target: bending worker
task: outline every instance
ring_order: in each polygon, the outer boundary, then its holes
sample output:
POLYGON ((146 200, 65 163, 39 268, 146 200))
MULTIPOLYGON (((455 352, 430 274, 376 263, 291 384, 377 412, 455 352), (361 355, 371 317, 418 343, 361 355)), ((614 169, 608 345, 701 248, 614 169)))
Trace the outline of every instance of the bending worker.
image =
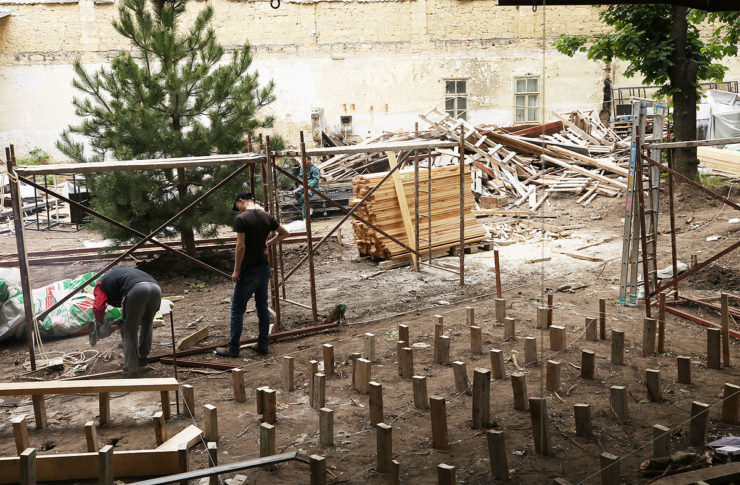
MULTIPOLYGON (((320 181, 320 172, 318 168, 312 164, 311 157, 307 157, 307 178, 308 186, 315 189, 318 188, 320 181)), ((300 168, 299 179, 301 180, 301 184, 293 193, 301 207, 302 218, 305 219, 306 216, 305 211, 305 204, 303 198, 304 191, 302 186, 303 174, 303 166, 298 162, 300 168)), ((310 192, 309 190, 309 208, 310 206, 310 192)))
POLYGON ((121 307, 123 316, 119 325, 124 350, 125 362, 123 373, 124 377, 139 377, 140 367, 147 365, 147 358, 151 349, 153 320, 160 307, 161 299, 161 290, 156 280, 148 274, 135 268, 122 267, 110 270, 97 282, 94 291, 93 311, 95 319, 95 327, 90 329, 90 343, 94 346, 98 338, 104 338, 112 333, 111 327, 104 322, 106 305, 121 307))
POLYGON ((234 282, 230 319, 230 337, 227 347, 220 347, 215 350, 218 355, 235 358, 239 356, 240 340, 243 328, 243 318, 247 303, 254 293, 255 305, 259 323, 258 330, 258 342, 249 348, 260 354, 268 354, 270 315, 268 305, 268 284, 272 273, 267 256, 267 246, 277 243, 289 235, 288 230, 276 220, 273 216, 256 205, 252 193, 248 192, 236 193, 233 209, 239 212, 234 221, 234 230, 237 234, 234 267, 232 278, 234 282))

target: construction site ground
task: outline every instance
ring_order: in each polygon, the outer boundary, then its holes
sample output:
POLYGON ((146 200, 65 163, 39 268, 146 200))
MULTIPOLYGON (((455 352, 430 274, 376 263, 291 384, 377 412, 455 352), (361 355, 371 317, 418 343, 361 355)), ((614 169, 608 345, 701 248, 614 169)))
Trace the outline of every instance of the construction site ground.
MULTIPOLYGON (((238 359, 219 359, 212 353, 191 357, 243 366, 246 376, 247 402, 235 403, 229 373, 180 367, 179 380, 195 386, 196 424, 200 423, 202 405, 213 404, 218 410, 220 464, 259 457, 259 422, 253 389, 263 385, 277 389, 276 451, 299 451, 302 456, 317 454, 327 457, 328 483, 381 484, 388 479, 376 472, 376 433, 369 420, 368 398, 352 389, 350 354, 363 351, 363 333, 373 332, 377 339, 371 379, 382 384, 385 422, 393 426, 393 457, 400 462, 401 483, 436 483, 436 465, 444 463, 456 466, 458 484, 492 483, 485 431, 471 428, 471 395, 455 392, 452 367, 432 363, 434 315, 444 316, 445 333, 451 337, 450 361, 465 361, 470 381, 475 368, 490 369, 489 348, 505 350, 507 375, 517 371, 510 357, 514 351, 526 377, 529 395, 546 397, 553 454, 547 458, 535 454, 529 412, 514 410, 510 379, 491 382, 492 428, 503 430, 512 484, 548 483, 551 477, 563 477, 574 483, 599 483, 599 454, 605 451, 621 457, 622 481, 636 484, 650 481, 639 473, 639 464, 651 456, 652 425, 661 424, 673 428, 672 450, 688 449, 688 422, 692 400, 712 405, 721 401, 724 383, 740 383, 740 347, 734 339, 730 348, 734 366, 720 370, 707 369, 705 328, 671 315, 667 316, 665 354, 641 356, 644 305, 634 308, 617 305, 625 198, 598 197, 587 208, 577 204, 573 196, 553 194, 534 218, 526 218, 533 230, 543 223, 563 227, 569 235, 553 238, 551 233, 532 232, 525 241, 499 246, 502 285, 508 316, 516 318, 516 338, 503 342, 503 326, 496 322, 494 308, 496 292, 492 250, 465 255, 465 287, 460 288, 458 274, 428 266, 416 273, 407 266, 378 273, 378 263, 358 256, 348 222, 343 231, 343 245, 333 241, 318 250, 315 259, 318 312, 325 315, 338 303, 347 304, 347 325, 333 331, 272 344, 266 357, 244 349, 238 359), (411 381, 398 376, 396 349, 398 323, 409 325, 416 374, 428 376, 429 394, 446 398, 450 447, 445 450, 432 449, 430 411, 414 409, 411 381), (326 406, 335 411, 333 448, 319 445, 319 414, 307 404, 307 361, 322 360, 322 344, 334 344, 337 374, 327 377, 326 406), (554 294, 553 324, 567 327, 568 349, 552 356, 548 335, 535 328, 537 307, 546 293, 554 294), (588 343, 583 334, 585 317, 597 317, 599 298, 606 298, 607 339, 588 343), (630 422, 619 423, 609 407, 609 388, 615 384, 628 387, 630 422), (575 437, 573 404, 590 403, 595 437, 575 437), (561 386, 557 395, 544 390, 543 359, 562 360, 561 386), (483 354, 471 354, 465 306, 475 307, 475 323, 483 328, 483 354), (645 369, 660 369, 664 403, 648 402, 644 381, 645 369), (610 331, 625 331, 625 367, 610 364, 610 331), (296 390, 288 393, 281 386, 282 358, 287 355, 294 357, 296 390), (692 357, 692 385, 677 384, 676 357, 680 355, 692 357), (596 379, 579 378, 582 349, 596 352, 596 379), (540 364, 524 365, 524 337, 536 337, 540 364), (580 260, 561 253, 583 254, 603 261, 580 260), (606 242, 581 250, 577 248, 612 238, 606 242), (549 257, 550 261, 531 263, 525 261, 549 257)), ((159 280, 164 296, 185 296, 173 306, 176 340, 207 324, 211 334, 201 345, 216 345, 227 339, 232 283, 167 256, 140 265, 159 280)), ((28 414, 31 444, 43 454, 85 452, 84 423, 98 416, 98 400, 92 395, 64 395, 47 397, 48 429, 33 430, 33 411, 29 397, 0 400, 0 456, 16 455, 10 418, 28 414)), ((677 194, 678 258, 687 264, 694 253, 700 261, 740 238, 740 224, 728 222, 740 214, 682 186, 677 194)), ((112 395, 111 423, 99 428, 100 442, 124 450, 155 448, 152 415, 161 407, 157 393, 112 395)), ((720 292, 740 293, 740 254, 737 250, 681 284, 681 292, 698 297, 718 296, 720 292)), ((24 366, 28 356, 25 340, 0 343, 0 380, 54 379, 71 370, 28 373, 24 366)), ((37 231, 26 231, 28 251, 81 247, 84 241, 101 239, 91 232, 37 231)), ((308 483, 308 464, 295 462, 244 472, 248 483, 308 483)), ((33 287, 103 268, 106 261, 30 267, 33 287)), ((96 345, 97 358, 88 363, 87 374, 120 369, 123 353, 117 333, 96 345)), ((313 325, 311 311, 283 302, 281 331, 313 325)), ((308 271, 305 266, 287 281, 287 298, 310 306, 308 271)), ((91 349, 84 335, 43 342, 45 352, 69 353, 91 349)), ((664 197, 658 245, 659 269, 670 265, 669 218, 664 197)), ((740 427, 720 423, 720 405, 711 408, 708 440, 740 433, 740 427)), ((171 350, 169 318, 154 329, 153 355, 171 350)), ((286 272, 305 254, 305 246, 292 245, 284 249, 286 272)), ((207 454, 202 444, 190 449, 191 468, 206 467, 207 454)), ((204 255, 209 262, 230 273, 232 253, 204 255)), ((170 437, 192 422, 175 412, 166 427, 170 437)), ((172 366, 150 363, 147 377, 172 377, 172 366)), ((256 314, 246 313, 244 337, 256 335, 256 314)), ((0 236, 3 253, 15 250, 14 236, 0 236)), ((718 324, 718 315, 693 307, 689 311, 718 324)), ((315 221, 314 230, 323 234, 336 219, 315 221)), ((492 224, 514 219, 493 215, 480 221, 492 224)), ((457 256, 436 260, 457 265, 457 256)))

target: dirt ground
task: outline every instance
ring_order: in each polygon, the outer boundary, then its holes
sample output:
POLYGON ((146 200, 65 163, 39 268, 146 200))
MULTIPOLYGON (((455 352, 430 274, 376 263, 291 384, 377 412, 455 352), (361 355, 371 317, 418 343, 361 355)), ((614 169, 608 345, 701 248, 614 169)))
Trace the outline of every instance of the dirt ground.
MULTIPOLYGON (((740 383, 740 347, 736 339, 731 342, 732 367, 719 370, 707 369, 705 327, 668 315, 664 354, 641 356, 643 307, 625 307, 617 304, 625 200, 600 197, 584 209, 570 195, 552 197, 531 221, 566 227, 568 236, 535 235, 528 241, 499 246, 503 294, 508 316, 516 318, 516 338, 505 341, 494 311, 495 285, 492 250, 465 255, 465 287, 459 287, 459 275, 427 266, 417 273, 405 267, 378 273, 377 263, 359 256, 351 240, 349 223, 343 230, 344 244, 332 242, 319 250, 315 259, 318 313, 326 314, 338 303, 347 304, 347 325, 331 332, 273 344, 265 357, 243 350, 239 359, 218 359, 211 352, 191 358, 228 363, 245 368, 247 402, 235 403, 229 373, 180 367, 179 381, 194 385, 198 423, 205 403, 219 408, 219 464, 259 457, 259 423, 253 389, 267 385, 277 390, 277 450, 326 456, 330 483, 382 484, 388 479, 375 471, 376 434, 369 421, 368 397, 352 390, 350 354, 363 351, 363 333, 375 333, 377 350, 371 377, 383 386, 385 422, 393 427, 393 457, 400 462, 401 483, 436 483, 436 465, 444 463, 456 466, 458 484, 492 483, 484 429, 472 429, 472 396, 455 392, 452 367, 432 363, 434 315, 444 316, 445 333, 451 337, 450 361, 465 361, 471 383, 474 368, 490 368, 489 348, 505 351, 507 375, 518 371, 509 356, 516 352, 531 396, 546 398, 553 453, 549 458, 535 454, 529 412, 513 410, 512 389, 508 379, 491 382, 492 427, 504 431, 508 466, 514 484, 548 483, 552 477, 563 477, 574 483, 599 483, 599 455, 603 450, 623 458, 620 465, 623 483, 644 484, 651 479, 640 474, 639 463, 651 456, 652 425, 661 424, 672 428, 671 449, 687 449, 688 421, 692 400, 711 404, 708 440, 740 433, 740 427, 720 422, 723 383, 740 383), (398 376, 396 354, 397 324, 409 325, 416 374, 427 376, 429 394, 445 397, 450 447, 442 451, 432 449, 430 411, 414 409, 411 382, 398 376), (326 406, 334 410, 335 447, 319 445, 318 412, 307 404, 307 361, 322 360, 322 344, 333 343, 338 371, 327 379, 326 406), (536 308, 546 293, 554 294, 553 324, 567 327, 569 348, 559 353, 550 352, 548 336, 535 328, 536 308), (588 343, 583 334, 585 317, 597 317, 599 298, 606 298, 607 339, 588 343), (628 387, 630 422, 618 423, 609 407, 609 388, 615 384, 628 387), (594 438, 575 437, 573 404, 590 403, 594 438), (476 324, 483 328, 483 354, 472 355, 465 315, 467 305, 474 308, 476 324), (551 358, 562 362, 560 393, 545 392, 543 362, 551 358), (660 369, 664 402, 647 401, 644 369, 660 369), (625 366, 610 364, 610 330, 625 331, 625 366), (295 392, 281 389, 282 359, 286 354, 295 358, 295 392), (596 377, 591 380, 581 379, 578 368, 584 348, 596 352, 596 377), (676 383, 677 355, 692 357, 692 385, 676 383), (524 338, 536 337, 539 364, 524 365, 524 338), (604 260, 595 262, 573 258, 561 253, 577 253, 604 260), (551 257, 551 261, 526 264, 525 259, 551 257), (576 248, 614 238, 580 251, 576 248)), ((207 324, 211 334, 201 345, 221 344, 227 337, 232 283, 165 258, 141 265, 160 281, 164 296, 185 296, 173 306, 176 340, 207 324)), ((683 187, 677 195, 678 256, 686 264, 694 253, 700 261, 739 239, 740 224, 728 222, 739 213, 683 187)), ((30 430, 30 443, 47 453, 85 452, 83 425, 98 415, 98 400, 92 395, 66 395, 47 398, 48 429, 30 430)), ((122 450, 155 448, 151 417, 161 407, 156 393, 113 394, 111 423, 98 429, 100 440, 122 450)), ((735 251, 681 285, 681 293, 708 298, 725 291, 740 296, 740 252, 735 251)), ((27 353, 24 340, 0 344, 0 380, 55 379, 64 372, 27 373, 23 366, 27 353)), ((33 412, 29 398, 0 399, 0 456, 16 454, 10 419, 26 413, 33 429, 33 412)), ((26 230, 29 250, 77 247, 99 236, 88 232, 26 230)), ((309 483, 307 464, 296 462, 245 472, 247 483, 309 483)), ((103 268, 105 261, 31 267, 33 287, 103 268)), ((123 361, 119 338, 117 333, 99 343, 87 374, 119 369, 123 361)), ((311 311, 283 302, 281 331, 312 325, 311 311)), ((310 306, 308 271, 300 268, 287 284, 287 298, 310 306)), ((45 351, 67 353, 90 350, 87 335, 43 342, 45 351)), ((659 269, 671 264, 667 202, 661 215, 658 249, 659 269)), ((167 352, 171 344, 169 321, 155 329, 153 355, 167 352)), ((291 268, 306 253, 303 245, 285 247, 285 269, 291 268)), ((203 444, 190 449, 191 469, 207 466, 203 444)), ((174 415, 167 425, 170 437, 190 423, 190 418, 174 415)), ((147 377, 173 376, 172 366, 151 363, 147 377)), ((209 261, 229 270, 232 254, 208 255, 209 261)), ((245 318, 245 337, 256 335, 256 315, 251 311, 245 318)), ((13 235, 0 236, 3 254, 15 250, 13 235)), ((693 307, 688 311, 717 323, 717 314, 693 307)), ((324 233, 333 221, 320 220, 313 229, 324 233)), ((499 222, 504 218, 494 216, 480 221, 499 222)), ((457 256, 439 259, 456 265, 457 256)))

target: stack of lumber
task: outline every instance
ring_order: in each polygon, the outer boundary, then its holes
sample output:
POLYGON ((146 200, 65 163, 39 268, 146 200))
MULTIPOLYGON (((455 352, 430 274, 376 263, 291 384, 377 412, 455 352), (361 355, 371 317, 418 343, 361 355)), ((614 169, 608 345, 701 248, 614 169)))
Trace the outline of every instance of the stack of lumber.
POLYGON ((711 168, 713 172, 718 172, 732 176, 736 176, 740 175, 740 151, 734 150, 722 149, 710 147, 697 147, 697 156, 702 165, 708 168, 711 168))
MULTIPOLYGON (((429 238, 433 250, 444 250, 460 244, 459 166, 432 167, 431 214, 432 231, 430 239, 427 219, 421 215, 419 227, 420 250, 429 250, 429 238)), ((413 171, 401 171, 400 176, 405 202, 410 220, 406 221, 410 226, 404 224, 404 214, 399 203, 399 199, 392 180, 388 180, 376 190, 358 210, 358 214, 385 232, 412 248, 416 244, 414 234, 409 238, 407 227, 414 229, 416 216, 415 209, 415 192, 413 171)), ((354 238, 360 253, 384 259, 398 259, 406 257, 410 254, 402 247, 360 221, 353 221, 354 238)), ((465 189, 465 244, 472 243, 486 239, 488 235, 484 227, 477 222, 472 210, 476 206, 472 193, 465 189)), ((386 173, 369 175, 360 175, 353 179, 353 197, 350 201, 351 206, 357 205, 368 192, 379 183, 386 173)), ((426 214, 428 209, 428 193, 419 193, 419 214, 426 214)), ((428 172, 420 169, 419 177, 420 181, 427 181, 428 172)), ((470 171, 466 169, 466 180, 470 179, 470 171)))

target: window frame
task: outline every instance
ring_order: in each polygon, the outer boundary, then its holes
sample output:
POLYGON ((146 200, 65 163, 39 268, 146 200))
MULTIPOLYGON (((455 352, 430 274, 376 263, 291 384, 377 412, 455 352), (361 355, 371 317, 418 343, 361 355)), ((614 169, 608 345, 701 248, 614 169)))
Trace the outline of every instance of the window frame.
POLYGON ((541 76, 534 74, 526 74, 528 75, 516 76, 513 79, 514 118, 513 120, 515 125, 526 124, 535 124, 539 123, 540 109, 540 102, 539 98, 541 94, 541 76), (536 80, 536 90, 532 92, 529 88, 529 81, 536 80), (521 91, 518 90, 518 81, 525 81, 525 90, 521 91), (517 102, 520 97, 524 99, 524 104, 520 106, 517 102), (523 120, 519 120, 519 113, 523 112, 523 120), (530 113, 534 113, 534 119, 530 119, 530 113), (530 103, 534 99, 534 104, 530 103))
POLYGON ((469 79, 456 77, 456 78, 443 78, 444 88, 444 112, 455 119, 462 119, 467 122, 469 96, 467 83, 469 79), (454 92, 452 93, 448 92, 448 83, 453 82, 455 83, 454 92), (464 92, 460 92, 459 90, 460 83, 464 83, 464 92), (460 108, 459 103, 460 99, 464 99, 464 107, 460 108), (453 105, 452 110, 448 109, 448 101, 452 101, 453 105))

